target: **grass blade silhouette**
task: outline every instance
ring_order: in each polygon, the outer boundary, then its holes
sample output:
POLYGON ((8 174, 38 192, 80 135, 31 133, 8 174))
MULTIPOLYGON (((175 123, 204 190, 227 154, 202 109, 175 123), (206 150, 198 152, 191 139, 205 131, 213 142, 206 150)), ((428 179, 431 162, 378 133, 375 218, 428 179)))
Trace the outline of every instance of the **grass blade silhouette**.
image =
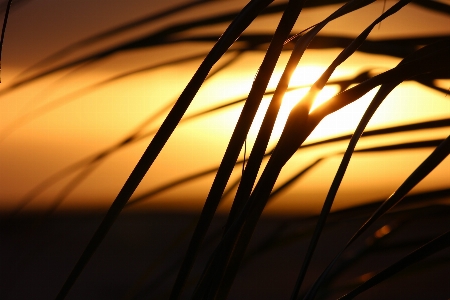
MULTIPOLYGON (((450 137, 439 143, 438 147, 427 158, 402 184, 388 199, 384 201, 381 205, 354 235, 345 246, 328 266, 305 297, 307 299, 313 298, 318 290, 320 284, 325 278, 337 260, 343 252, 345 250, 371 225, 385 213, 404 198, 408 192, 422 180, 444 160, 450 153, 450 137)), ((431 143, 435 143, 437 141, 430 141, 430 144, 425 144, 426 147, 431 146, 431 143)), ((392 148, 388 147, 384 150, 392 150, 392 148)), ((380 151, 379 147, 375 148, 380 151)), ((425 141, 420 143, 426 143, 425 141)))
POLYGON ((245 103, 238 121, 233 132, 232 136, 204 205, 199 221, 186 254, 186 258, 181 267, 172 292, 171 299, 177 299, 180 295, 199 248, 204 237, 222 196, 223 192, 236 162, 238 156, 265 91, 271 76, 282 50, 284 42, 292 29, 301 10, 303 1, 296 2, 289 1, 288 8, 284 13, 276 30, 263 61, 254 81, 247 100, 245 103))
POLYGON ((91 45, 95 43, 100 43, 106 39, 127 31, 134 29, 138 27, 183 11, 213 0, 194 0, 183 4, 178 5, 157 13, 151 14, 133 21, 114 27, 71 44, 39 61, 18 74, 16 78, 20 78, 34 70, 48 65, 75 52, 79 51, 84 47, 91 45))
MULTIPOLYGON (((273 156, 271 158, 259 182, 264 182, 265 186, 260 188, 258 191, 258 184, 254 193, 264 191, 264 196, 258 195, 261 197, 254 197, 259 199, 263 203, 265 202, 260 198, 264 199, 267 197, 277 177, 277 175, 286 161, 286 157, 289 158, 296 150, 301 143, 301 137, 299 143, 294 142, 294 140, 298 139, 298 136, 303 136, 306 138, 303 133, 299 134, 297 130, 293 129, 295 125, 288 125, 290 120, 297 120, 305 119, 305 111, 307 116, 309 109, 308 103, 305 105, 303 105, 303 109, 300 105, 301 110, 293 111, 289 117, 285 129, 284 133, 285 135, 286 127, 290 126, 294 133, 290 133, 289 138, 285 138, 283 146, 280 147, 280 154, 283 153, 284 158, 281 159, 281 154, 280 157, 281 160, 275 163, 278 167, 270 166, 273 156), (267 170, 272 170, 270 171, 266 173, 267 170), (287 156, 286 153, 290 153, 287 156), (275 168, 278 171, 274 171, 275 168), (267 174, 265 178, 265 174, 267 174)), ((229 250, 221 250, 225 251, 214 259, 219 262, 220 261, 228 263, 231 258, 227 258, 228 254, 224 254, 229 250)), ((248 221, 248 218, 242 217, 243 220, 247 220, 248 224, 256 224, 257 219, 264 206, 262 204, 259 208, 255 209, 257 211, 254 218, 257 218, 253 221, 248 221)), ((226 272, 225 269, 228 268, 224 266, 218 267, 215 265, 211 267, 210 266, 209 270, 214 270, 218 274, 222 272, 226 272)), ((229 287, 225 287, 221 291, 220 288, 216 290, 215 295, 222 295, 228 291, 229 287)), ((236 250, 238 246, 233 246, 232 250, 241 253, 237 256, 242 256, 246 245, 243 245, 241 250, 236 250)), ((320 26, 316 26, 312 31, 311 35, 313 36, 320 30, 320 26)), ((231 273, 230 278, 235 277, 232 273, 237 271, 237 267, 238 263, 231 269, 235 269, 229 273, 231 273)), ((202 284, 209 287, 213 292, 215 289, 215 285, 211 288, 209 283, 202 284)), ((241 232, 245 229, 239 230, 239 225, 236 225, 236 232, 241 232)), ((283 134, 279 143, 277 146, 278 148, 283 141, 283 137, 283 134)), ((227 277, 227 275, 217 275, 217 278, 227 277)), ((326 20, 327 21, 339 13, 335 13, 326 20)), ((204 278, 212 278, 212 276, 204 275, 204 278)), ((368 2, 361 2, 357 5, 366 4, 368 2)), ((247 225, 251 228, 254 228, 254 225, 247 225)), ((216 279, 216 282, 220 282, 222 279, 216 279)), ((252 235, 249 232, 246 238, 252 235)), ((273 155, 275 155, 277 148, 276 148, 273 155)), ((224 286, 229 286, 229 284, 224 284, 224 286)), ((228 249, 231 249, 231 243, 230 245, 228 249)), ((236 258, 236 262, 240 259, 236 258)), ((406 1, 402 4, 405 5, 406 1)), ((252 231, 253 229, 247 229, 252 231)), ((245 244, 247 242, 242 242, 245 244)), ((200 294, 204 292, 199 292, 200 294)), ((215 284, 221 284, 217 283, 215 284)))
POLYGON ((213 66, 233 43, 264 7, 268 5, 270 1, 256 3, 252 0, 236 18, 230 25, 200 66, 164 121, 160 128, 129 177, 108 211, 99 227, 89 243, 57 296, 57 299, 64 299, 77 278, 101 242, 119 214, 143 178, 183 116, 195 95, 213 66))
POLYGON ((1 82, 1 72, 2 54, 3 46, 7 22, 9 15, 10 9, 12 2, 12 0, 9 0, 7 4, 6 10, 5 12, 1 35, 0 40, 0 84, 1 82))
POLYGON ((363 284, 354 290, 339 299, 352 299, 356 296, 368 289, 374 286, 411 265, 420 261, 437 252, 447 248, 450 246, 450 230, 435 239, 429 242, 384 270, 374 276, 368 280, 363 284))
MULTIPOLYGON (((83 63, 104 59, 114 54, 121 52, 141 49, 154 46, 172 44, 184 40, 174 40, 172 36, 191 29, 223 23, 229 23, 243 14, 238 12, 226 13, 218 16, 210 17, 190 22, 186 22, 166 27, 154 33, 135 39, 131 41, 127 41, 100 51, 77 58, 48 69, 14 82, 6 88, 0 91, 0 97, 16 89, 24 86, 36 80, 66 69, 71 68, 83 63)), ((265 9, 256 8, 253 12, 246 8, 246 13, 250 15, 255 12, 259 14, 269 14, 279 12, 281 5, 275 5, 265 9)), ((270 0, 260 0, 262 8, 270 0)), ((218 41, 223 41, 224 37, 222 35, 217 37, 218 41)), ((253 0, 249 2, 256 7, 253 3, 257 3, 253 0)), ((250 24, 254 17, 249 17, 250 24)), ((240 37, 236 36, 235 40, 240 37)))
MULTIPOLYGON (((403 81, 398 79, 381 86, 380 90, 379 90, 363 116, 353 136, 345 153, 335 177, 333 181, 324 203, 318 222, 315 232, 312 238, 305 258, 293 292, 291 299, 296 299, 310 262, 321 233, 325 225, 326 219, 328 215, 339 187, 349 163, 353 152, 359 139, 368 123, 378 107, 390 92, 403 81)), ((324 277, 321 276, 312 287, 305 297, 305 299, 314 298, 317 289, 324 277)), ((406 63, 413 61, 417 54, 415 53, 400 62, 399 67, 406 63)), ((424 50, 425 54, 428 52, 424 50)))

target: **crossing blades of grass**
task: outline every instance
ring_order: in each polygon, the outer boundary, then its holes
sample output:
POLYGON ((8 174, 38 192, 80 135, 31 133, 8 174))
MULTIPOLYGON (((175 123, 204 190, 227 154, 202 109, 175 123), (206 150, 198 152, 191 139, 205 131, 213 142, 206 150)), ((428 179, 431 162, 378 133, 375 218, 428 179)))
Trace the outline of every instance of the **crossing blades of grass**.
MULTIPOLYGON (((373 114, 384 99, 400 82, 398 77, 396 81, 390 82, 382 86, 376 95, 374 99, 365 113, 352 138, 342 161, 328 193, 320 216, 316 230, 311 240, 306 257, 304 261, 291 299, 296 299, 299 289, 304 278, 322 230, 325 224, 326 218, 330 210, 340 184, 344 175, 357 142, 373 114)), ((422 55, 427 56, 434 52, 435 47, 431 47, 422 51, 418 51, 405 59, 397 67, 414 62, 417 57, 422 55)), ((305 297, 307 299, 313 298, 320 284, 324 279, 325 275, 322 275, 316 282, 305 297)), ((328 273, 330 267, 323 273, 328 273)))
POLYGON ((444 160, 450 153, 450 136, 439 144, 439 145, 427 158, 404 182, 374 213, 354 235, 345 246, 328 266, 310 290, 305 298, 310 299, 314 297, 321 283, 325 278, 337 260, 343 252, 346 249, 371 225, 385 213, 404 198, 408 192, 422 180, 444 160))
MULTIPOLYGON (((259 194, 257 198, 261 203, 265 203, 263 199, 267 199, 269 193, 276 179, 279 172, 284 164, 295 151, 301 143, 301 139, 306 137, 304 133, 300 133, 296 128, 302 128, 298 125, 299 120, 306 119, 307 112, 309 111, 309 107, 311 104, 306 101, 306 104, 300 104, 300 110, 294 108, 287 122, 285 129, 278 145, 274 152, 274 156, 276 154, 277 148, 282 150, 278 150, 280 155, 279 160, 275 163, 272 156, 259 182, 264 182, 264 186, 256 187, 254 193, 260 193, 264 190, 263 195, 259 194), (286 138, 287 134, 285 134, 287 128, 291 128, 293 131, 289 133, 289 138, 286 138), (290 120, 294 120, 293 122, 291 126, 289 123, 290 120), (300 144, 299 142, 298 146, 295 140, 300 140, 300 144), (270 167, 276 168, 271 170, 270 167), (272 161, 274 165, 270 165, 272 161), (298 115, 296 114, 301 113, 298 115)), ((242 248, 238 249, 240 247, 234 246, 224 246, 224 248, 233 249, 236 253, 240 253, 240 255, 237 255, 234 263, 229 262, 232 256, 230 251, 229 254, 225 254, 230 250, 223 250, 222 249, 223 253, 215 258, 216 261, 224 262, 224 264, 234 264, 232 271, 228 271, 230 275, 217 275, 217 278, 227 277, 233 278, 238 266, 239 256, 242 257, 246 244, 248 240, 243 239, 242 248), (225 257, 231 255, 229 259, 225 257)), ((248 227, 249 233, 246 233, 246 237, 249 238, 259 215, 263 208, 265 204, 259 206, 256 204, 250 204, 255 205, 260 208, 254 210, 258 212, 254 214, 253 221, 249 221, 248 216, 242 218, 242 224, 245 223, 248 227)), ((308 32, 309 36, 308 38, 304 38, 304 40, 299 43, 309 44, 308 40, 315 36, 321 27, 318 26, 311 30, 313 31, 308 32)), ((226 272, 227 267, 218 267, 218 265, 214 265, 208 269, 213 270, 218 274, 222 272, 226 272)), ((214 292, 212 292, 216 295, 222 295, 227 292, 228 287, 224 287, 222 290, 218 289, 214 292)), ((406 1, 395 7, 388 13, 384 16, 388 16, 390 12, 391 14, 406 4, 406 1)), ((211 291, 215 290, 214 284, 211 288, 211 284, 209 283, 203 283, 203 286, 207 286, 211 291)), ((242 234, 243 231, 239 230, 240 226, 246 226, 244 225, 236 225, 235 229, 237 233, 242 234)), ((203 278, 207 278, 210 282, 213 276, 208 275, 204 275, 203 278)), ((356 50, 357 46, 352 49, 350 46, 349 55, 356 50)), ((327 21, 340 13, 335 13, 326 20, 327 21)), ((225 281, 229 282, 223 286, 229 285, 233 279, 229 279, 225 281)), ((198 294, 204 293, 200 287, 198 294)), ((216 279, 216 282, 221 282, 223 279, 216 279)), ((341 57, 339 57, 336 64, 339 64, 341 57)), ((330 69, 331 71, 336 66, 332 66, 330 69)), ((326 80, 323 81, 322 86, 326 83, 326 80)), ((332 74, 323 75, 328 77, 332 74)), ((325 20, 322 25, 326 24, 325 20)), ((370 30, 362 35, 367 34, 370 30)), ((356 46, 359 42, 355 42, 356 46)), ((249 190, 252 187, 248 187, 249 190)), ((221 283, 215 283, 219 285, 221 283)), ((203 288, 204 291, 207 288, 203 288)), ((364 37, 361 39, 364 40, 364 37)), ((220 264, 219 262, 216 264, 220 264)), ((250 166, 250 160, 249 163, 250 166)), ((244 175, 245 178, 245 172, 244 175)))
POLYGON ((447 232, 434 239, 403 258, 374 276, 358 287, 344 296, 338 299, 352 299, 356 296, 368 289, 376 285, 411 265, 420 261, 428 257, 437 252, 449 247, 450 245, 450 231, 447 232))
POLYGON ((175 104, 129 177, 108 211, 102 222, 83 253, 57 296, 57 299, 64 299, 77 278, 101 242, 119 214, 139 184, 178 124, 205 79, 213 66, 240 35, 245 28, 249 25, 262 9, 263 9, 272 1, 251 1, 242 11, 230 25, 200 66, 175 104))
POLYGON ((173 289, 171 299, 178 299, 196 256, 201 243, 212 219, 237 159, 261 100, 264 94, 271 76, 282 50, 284 42, 292 29, 302 8, 303 1, 289 1, 288 7, 283 14, 263 61, 254 81, 247 100, 245 103, 238 121, 211 188, 206 200, 197 226, 186 254, 186 257, 183 263, 173 289))

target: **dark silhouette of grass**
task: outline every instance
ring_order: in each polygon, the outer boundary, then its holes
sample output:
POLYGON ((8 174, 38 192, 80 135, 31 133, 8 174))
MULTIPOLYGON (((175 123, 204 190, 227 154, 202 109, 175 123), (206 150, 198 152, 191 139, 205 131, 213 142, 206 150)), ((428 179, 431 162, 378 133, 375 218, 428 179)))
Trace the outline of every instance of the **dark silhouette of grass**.
POLYGON ((0 40, 0 84, 1 82, 1 69, 2 55, 3 45, 5 34, 7 22, 11 5, 12 1, 13 0, 9 0, 7 3, 3 23, 1 35, 0 40))
MULTIPOLYGON (((359 262, 363 258, 374 252, 387 251, 394 251, 405 248, 420 246, 429 241, 422 238, 409 241, 409 243, 403 242, 396 244, 386 243, 383 240, 397 234, 396 231, 422 214, 424 209, 431 209, 420 205, 414 208, 407 208, 424 202, 432 203, 434 199, 442 199, 450 194, 450 189, 416 194, 406 196, 403 201, 396 206, 399 210, 394 213, 389 211, 389 219, 383 223, 387 225, 382 226, 366 239, 366 243, 362 249, 354 253, 339 261, 338 268, 334 269, 333 275, 325 279, 337 278, 344 272, 359 262), (383 235, 378 234, 384 226, 389 226, 389 232, 385 231, 383 235)), ((277 229, 272 234, 267 236, 251 249, 250 248, 243 261, 244 266, 259 256, 276 249, 303 240, 309 239, 314 230, 314 226, 317 216, 306 218, 292 218, 279 224, 277 229), (302 226, 295 227, 298 222, 302 222, 302 226), (294 227, 296 230, 289 230, 294 227)), ((331 227, 338 224, 343 220, 357 217, 363 219, 369 217, 372 211, 378 207, 384 200, 377 200, 372 203, 351 208, 331 213, 326 224, 331 227)), ((145 290, 141 292, 141 296, 150 297, 156 295, 152 291, 157 289, 158 285, 167 280, 176 272, 181 262, 179 258, 172 266, 168 268, 156 279, 149 282, 145 290)), ((218 230, 210 234, 205 242, 205 247, 211 245, 213 241, 219 237, 222 231, 218 230)), ((334 290, 341 292, 337 287, 332 288, 329 281, 322 284, 329 294, 334 290)), ((440 259, 435 263, 448 263, 440 259)), ((144 278, 149 276, 150 271, 142 277, 144 278)), ((348 290, 348 287, 344 286, 343 291, 348 290)), ((326 295, 322 295, 322 299, 326 295)))
MULTIPOLYGON (((51 74, 70 69, 80 71, 114 54, 140 49, 185 42, 214 43, 211 52, 148 65, 98 82, 41 106, 13 122, 2 131, 0 141, 25 123, 98 88, 129 76, 205 57, 179 98, 149 117, 134 130, 110 147, 72 164, 48 178, 27 194, 18 205, 15 215, 47 188, 66 177, 78 172, 62 189, 47 212, 48 217, 74 189, 111 155, 144 138, 152 137, 151 142, 119 193, 58 294, 57 299, 64 299, 123 209, 147 200, 160 193, 207 175, 216 174, 197 223, 192 225, 193 231, 191 240, 184 257, 171 264, 157 280, 146 286, 145 282, 156 266, 150 266, 128 293, 129 298, 141 293, 145 294, 179 270, 169 299, 179 299, 190 279, 190 273, 199 254, 206 245, 213 245, 214 249, 200 277, 196 279, 192 299, 226 299, 241 265, 258 255, 290 240, 307 238, 311 240, 290 299, 312 299, 319 295, 330 293, 330 283, 346 269, 342 265, 332 268, 342 259, 341 255, 371 226, 403 199, 412 199, 407 194, 444 160, 450 152, 449 139, 434 139, 384 144, 363 148, 356 146, 360 138, 435 128, 446 128, 450 126, 450 119, 434 120, 372 130, 365 129, 374 113, 392 91, 403 82, 414 81, 424 86, 446 94, 447 90, 436 85, 436 79, 448 79, 450 74, 450 36, 434 36, 399 38, 373 41, 368 39, 370 32, 385 19, 411 3, 432 10, 450 15, 450 6, 434 1, 399 1, 385 11, 355 38, 321 35, 321 30, 332 21, 371 4, 375 0, 329 1, 293 1, 272 4, 273 0, 251 0, 243 10, 167 26, 158 31, 67 62, 64 57, 88 46, 139 27, 211 1, 195 1, 132 21, 73 44, 53 54, 20 74, 18 79, 0 92, 1 96, 51 74), (436 148, 387 200, 369 206, 356 208, 348 215, 366 218, 361 227, 338 253, 314 284, 305 291, 301 290, 322 232, 332 216, 331 208, 353 154, 368 152, 374 153, 397 150, 411 150, 421 148, 436 148), (223 158, 219 165, 169 182, 132 198, 134 192, 175 129, 187 121, 196 119, 235 105, 243 104, 243 108, 223 158), (287 225, 283 225, 252 250, 247 249, 262 213, 268 202, 278 196, 325 160, 334 156, 342 156, 341 163, 333 180, 319 216, 299 234, 280 238, 287 225), (230 99, 227 103, 213 106, 191 115, 184 116, 191 102, 205 81, 233 64, 244 52, 265 51, 265 56, 247 96, 241 99, 230 99), (338 48, 344 49, 322 75, 311 87, 307 95, 292 109, 282 134, 274 149, 267 149, 269 141, 283 97, 287 91, 296 88, 289 87, 290 78, 307 49, 323 49, 338 48), (304 145, 307 137, 325 117, 351 103, 378 86, 380 87, 353 134, 336 137, 304 145), (396 66, 375 76, 372 66, 349 79, 329 80, 336 68, 357 51, 400 58, 401 62, 396 66), (274 189, 279 173, 291 157, 307 148, 322 147, 340 141, 349 141, 346 151, 331 152, 312 161, 274 189), (322 21, 295 35, 292 30, 303 8, 324 6, 330 4, 344 4, 322 21), (250 155, 240 161, 239 156, 246 141, 249 130, 263 97, 269 94, 272 98, 250 155), (274 34, 249 34, 244 31, 258 16, 281 13, 281 19, 274 34), (221 200, 237 189, 225 226, 204 241, 221 200), (267 87, 279 57, 283 51, 290 51, 291 55, 276 89, 268 91, 267 87), (339 85, 340 91, 326 103, 312 111, 310 109, 316 95, 327 85, 339 85), (225 23, 231 23, 222 35, 183 35, 187 30, 225 23), (242 168, 242 176, 236 181, 229 183, 230 176, 237 166, 242 168), (225 53, 235 53, 232 58, 213 69, 225 53), (169 111, 162 125, 154 125, 155 119, 169 111), (259 178, 258 174, 265 158, 269 158, 259 178)), ((347 293, 343 298, 351 298, 384 281, 404 269, 448 247, 449 232, 425 242, 421 239, 413 252, 374 276, 358 287, 351 284, 338 292, 347 293)), ((357 264, 359 259, 383 244, 383 237, 373 237, 377 241, 363 249, 347 261, 348 265, 357 264)), ((171 252, 190 231, 186 229, 166 251, 171 252)), ((422 206, 425 199, 433 198, 432 194, 425 193, 418 197, 422 206)), ((435 191, 448 196, 448 190, 435 191)), ((397 226, 396 221, 389 223, 390 228, 397 226)), ((163 254, 161 261, 168 259, 163 254)))

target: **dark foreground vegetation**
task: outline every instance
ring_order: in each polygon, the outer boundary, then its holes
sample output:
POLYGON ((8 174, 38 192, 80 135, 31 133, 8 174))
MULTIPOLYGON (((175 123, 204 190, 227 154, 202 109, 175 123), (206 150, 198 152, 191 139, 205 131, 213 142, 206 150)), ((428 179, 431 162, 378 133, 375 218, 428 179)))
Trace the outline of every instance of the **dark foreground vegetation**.
MULTIPOLYGON (((449 119, 432 120, 365 131, 367 124, 386 97, 403 82, 412 81, 439 92, 445 97, 447 89, 437 85, 437 79, 450 79, 450 36, 416 36, 374 41, 369 39, 370 32, 386 19, 412 3, 425 9, 450 14, 450 6, 437 1, 395 1, 356 37, 320 35, 322 29, 332 21, 376 2, 369 0, 335 1, 295 0, 271 4, 271 0, 251 0, 243 10, 175 25, 132 41, 126 42, 18 80, 1 91, 2 96, 40 78, 126 51, 187 41, 213 44, 211 52, 205 54, 204 59, 156 132, 144 133, 138 130, 111 147, 65 169, 57 176, 65 176, 76 170, 83 170, 66 187, 44 218, 17 213, 55 178, 46 181, 23 200, 14 214, 2 218, 1 292, 5 299, 108 299, 180 299, 274 299, 353 298, 361 294, 361 299, 433 299, 448 298, 450 291, 448 287, 450 244, 448 190, 438 190, 419 195, 410 195, 410 191, 443 162, 450 152, 450 138, 396 142, 357 149, 358 140, 371 136, 449 127, 449 119), (180 122, 202 84, 217 72, 213 67, 229 50, 237 55, 264 48, 265 55, 246 99, 231 101, 227 105, 243 104, 242 111, 222 160, 215 170, 215 178, 200 216, 165 214, 120 214, 126 205, 144 200, 154 194, 131 198, 134 192, 180 122), (326 157, 320 158, 298 172, 278 189, 274 188, 280 172, 293 155, 308 147, 326 147, 337 140, 349 142, 319 215, 311 217, 260 217, 272 195, 304 176, 326 157), (425 148, 432 151, 388 198, 370 205, 357 206, 344 211, 329 213, 353 154, 359 152, 375 153, 398 150, 410 151, 425 148), (108 211, 101 215, 51 215, 68 194, 99 164, 110 154, 145 137, 152 136, 151 142, 108 211), (268 148, 268 142, 282 98, 288 89, 289 79, 305 52, 312 48, 322 49, 339 48, 343 50, 318 80, 310 87, 310 91, 292 110, 280 139, 273 149, 268 148), (356 101, 376 87, 380 87, 353 134, 320 141, 313 145, 303 144, 308 136, 326 116, 356 101), (339 85, 340 91, 322 106, 310 112, 314 97, 327 85, 334 70, 358 51, 400 58, 400 64, 382 72, 357 71, 353 78, 332 82, 339 85), (303 8, 331 4, 343 4, 325 19, 299 32, 293 32, 293 27, 303 8), (244 162, 239 158, 261 98, 268 93, 273 96, 254 146, 249 149, 244 162), (236 166, 242 167, 242 176, 236 184, 234 202, 228 215, 214 216, 236 166), (280 14, 280 23, 270 35, 246 34, 245 30, 259 15, 280 14), (267 86, 282 51, 289 51, 290 58, 276 90, 268 91, 267 86), (184 30, 224 23, 228 26, 222 35, 182 35, 184 30)), ((194 1, 183 6, 125 25, 62 50, 41 63, 41 67, 87 44, 126 29, 208 1, 194 1)), ((208 114, 222 107, 214 107, 198 114, 208 114)))

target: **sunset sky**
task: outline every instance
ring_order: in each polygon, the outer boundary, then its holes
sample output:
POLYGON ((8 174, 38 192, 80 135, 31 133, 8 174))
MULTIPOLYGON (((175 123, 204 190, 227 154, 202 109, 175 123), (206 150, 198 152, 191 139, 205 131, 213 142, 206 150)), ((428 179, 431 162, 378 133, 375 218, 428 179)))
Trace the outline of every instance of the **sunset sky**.
MULTIPOLYGON (((11 211, 24 204, 23 210, 105 209, 112 202, 167 113, 166 107, 177 98, 213 44, 209 42, 184 42, 117 52, 107 57, 65 69, 12 88, 19 81, 54 67, 166 27, 241 8, 246 1, 215 1, 196 6, 77 49, 52 61, 27 69, 68 45, 116 26, 183 4, 187 1, 135 1, 87 1, 27 0, 13 4, 8 22, 2 56, 2 81, 0 85, 0 210, 11 211), (89 172, 88 177, 62 199, 58 198, 72 180, 85 169, 79 168, 65 177, 61 177, 32 199, 23 200, 34 188, 61 170, 114 145, 138 128, 147 136, 139 141, 114 152, 89 172), (108 79, 138 69, 192 56, 196 59, 155 68, 91 87, 108 79), (158 115, 141 129, 141 124, 152 114, 158 115)), ((181 123, 135 193, 135 197, 173 181, 218 166, 242 108, 239 104, 181 123)), ((335 209, 388 197, 399 185, 434 149, 427 149, 355 154, 336 199, 335 209)), ((279 178, 280 184, 301 168, 323 156, 328 157, 303 178, 269 204, 267 211, 274 213, 310 213, 319 210, 347 144, 344 140, 325 147, 313 147, 300 150, 287 164, 279 178)), ((424 87, 414 82, 405 82, 387 98, 369 124, 369 129, 450 118, 450 96, 424 87)), ((185 116, 189 116, 228 101, 246 97, 264 54, 264 51, 252 51, 238 57, 231 65, 205 82, 185 116)), ((450 16, 410 4, 375 28, 368 39, 375 40, 399 37, 450 36, 450 16)), ((133 209, 196 210, 201 209, 215 174, 211 173, 160 193, 136 205, 133 209)), ((376 91, 372 90, 366 96, 323 120, 305 143, 352 132, 376 91)), ((377 2, 329 24, 320 34, 354 37, 383 12, 384 1, 377 2)), ((308 50, 291 81, 291 87, 311 85, 339 53, 341 49, 308 50)), ((396 65, 400 58, 358 52, 336 70, 331 80, 349 78, 358 72, 372 69, 381 72, 396 65)), ((362 139, 358 147, 443 138, 449 136, 450 126, 441 129, 425 130, 362 139)), ((448 157, 414 192, 450 188, 448 157)), ((318 9, 304 9, 292 33, 297 33, 321 20, 340 6, 334 5, 318 9)), ((286 94, 280 119, 271 140, 274 146, 290 109, 309 89, 305 87, 286 94)), ((274 14, 257 20, 248 29, 249 33, 273 33, 280 15, 274 14)), ((251 149, 269 101, 268 97, 263 100, 247 141, 247 156, 251 149)), ((183 31, 183 37, 223 33, 227 23, 183 31)), ((284 51, 267 90, 274 90, 289 56, 289 51, 284 51)), ((317 101, 325 101, 338 91, 338 86, 332 85, 323 90, 317 101)), ((237 165, 229 184, 238 179, 243 165, 237 165)), ((219 66, 234 58, 235 53, 231 51, 219 62, 219 66)), ((450 80, 440 80, 437 84, 444 89, 450 88, 450 80)), ((225 212, 232 200, 232 192, 221 208, 225 212)), ((387 1, 385 10, 395 2, 387 1)))

